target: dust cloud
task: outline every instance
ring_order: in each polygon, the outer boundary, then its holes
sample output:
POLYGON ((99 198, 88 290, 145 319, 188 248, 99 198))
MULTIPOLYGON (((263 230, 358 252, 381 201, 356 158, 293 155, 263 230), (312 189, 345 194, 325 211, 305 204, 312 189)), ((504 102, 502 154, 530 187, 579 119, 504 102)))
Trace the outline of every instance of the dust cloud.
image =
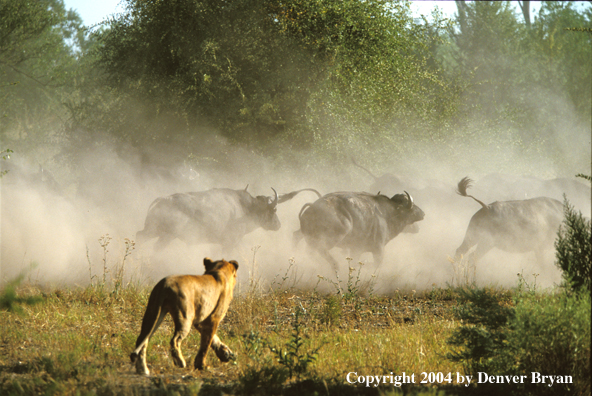
MULTIPOLYGON (((586 216, 590 217, 590 186, 568 175, 559 175, 552 164, 523 164, 516 154, 475 146, 471 158, 481 158, 478 168, 468 159, 446 161, 439 147, 433 147, 431 156, 408 157, 402 167, 400 159, 378 164, 367 158, 355 158, 379 177, 388 171, 398 178, 374 179, 345 156, 339 164, 323 164, 313 167, 270 160, 224 141, 220 150, 212 156, 225 164, 223 168, 206 163, 202 166, 186 163, 184 154, 168 153, 176 160, 167 165, 153 165, 137 156, 105 147, 80 155, 64 170, 53 169, 55 176, 44 177, 33 159, 15 154, 7 163, 9 172, 1 179, 1 249, 0 284, 4 284, 35 263, 35 267, 27 273, 28 281, 46 286, 87 285, 122 276, 125 283, 149 285, 166 275, 203 272, 203 257, 234 259, 239 262, 239 292, 250 288, 289 287, 330 292, 347 288, 348 279, 362 290, 379 294, 427 290, 475 281, 479 285, 515 286, 518 273, 541 287, 550 287, 560 282, 560 274, 554 263, 554 252, 551 245, 544 262, 537 262, 533 253, 513 254, 493 249, 473 268, 462 268, 462 264, 449 261, 462 241, 471 216, 481 207, 472 200, 455 194, 456 183, 467 174, 476 181, 472 194, 487 202, 546 195, 563 201, 563 192, 586 216), (246 185, 251 195, 272 195, 272 186, 281 194, 308 187, 325 194, 336 191, 365 191, 390 195, 407 190, 426 215, 417 234, 402 233, 387 245, 384 263, 377 268, 368 252, 357 258, 348 258, 348 252, 337 249, 330 251, 341 265, 337 275, 325 260, 308 251, 305 240, 295 247, 292 241, 292 233, 299 229, 298 214, 304 204, 316 200, 316 195, 306 191, 277 207, 282 227, 276 233, 259 229, 247 235, 235 251, 227 252, 217 245, 187 245, 177 239, 162 251, 155 252, 153 240, 131 249, 137 231, 143 229, 147 209, 155 198, 178 192, 201 191, 217 187, 244 189, 246 185), (499 171, 507 168, 520 170, 536 168, 539 173, 525 175, 499 171), (49 184, 47 179, 56 179, 59 189, 49 184)), ((581 137, 590 132, 584 128, 576 132, 581 137)), ((589 159, 589 149, 579 157, 589 159)), ((311 153, 300 153, 305 162, 311 153)), ((581 150, 581 144, 576 141, 574 149, 581 150)))

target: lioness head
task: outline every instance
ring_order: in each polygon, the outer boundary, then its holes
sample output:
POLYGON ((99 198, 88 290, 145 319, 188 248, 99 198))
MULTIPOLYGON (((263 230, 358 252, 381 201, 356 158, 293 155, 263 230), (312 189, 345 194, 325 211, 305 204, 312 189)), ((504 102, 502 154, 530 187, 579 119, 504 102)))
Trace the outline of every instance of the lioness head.
POLYGON ((238 264, 235 260, 228 261, 228 262, 223 259, 222 260, 212 261, 209 257, 204 258, 205 274, 213 275, 217 279, 219 279, 219 274, 224 273, 227 280, 231 295, 236 283, 238 264))
POLYGON ((223 259, 222 260, 212 261, 210 258, 206 257, 203 262, 206 270, 206 274, 208 272, 219 270, 220 270, 226 267, 231 268, 227 265, 231 264, 234 268, 233 272, 236 273, 237 270, 239 265, 238 264, 235 260, 228 261, 228 262, 223 259))

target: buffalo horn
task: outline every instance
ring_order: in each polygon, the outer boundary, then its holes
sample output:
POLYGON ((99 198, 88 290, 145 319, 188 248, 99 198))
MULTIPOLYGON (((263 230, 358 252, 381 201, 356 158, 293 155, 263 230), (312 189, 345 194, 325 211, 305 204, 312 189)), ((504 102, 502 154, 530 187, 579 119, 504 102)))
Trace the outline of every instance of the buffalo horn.
POLYGON ((272 203, 270 204, 274 207, 276 207, 278 204, 278 194, 275 189, 271 188, 274 191, 275 197, 272 203))
POLYGON ((404 191, 407 196, 409 204, 408 203, 408 208, 410 209, 412 208, 414 203, 413 200, 413 199, 410 194, 406 191, 404 191))

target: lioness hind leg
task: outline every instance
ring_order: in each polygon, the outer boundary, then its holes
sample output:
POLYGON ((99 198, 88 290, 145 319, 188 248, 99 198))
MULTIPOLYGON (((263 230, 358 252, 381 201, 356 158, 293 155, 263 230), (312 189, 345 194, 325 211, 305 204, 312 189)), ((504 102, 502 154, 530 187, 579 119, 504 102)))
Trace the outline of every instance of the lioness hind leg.
POLYGON ((196 326, 199 331, 201 335, 200 346, 199 350, 194 362, 194 367, 199 370, 207 368, 206 364, 206 359, 208 351, 211 345, 215 335, 218 325, 217 323, 213 323, 208 320, 209 323, 202 322, 199 326, 196 326))
POLYGON ((147 376, 151 374, 147 366, 146 361, 146 355, 147 349, 146 345, 144 345, 138 355, 136 355, 134 360, 134 355, 133 353, 131 357, 133 362, 135 362, 136 371, 138 374, 147 376))
POLYGON ((229 347, 223 343, 215 333, 212 340, 211 347, 213 349, 220 361, 224 362, 228 362, 232 359, 234 359, 235 355, 229 347))
POLYGON ((156 331, 163 321, 167 313, 167 310, 161 310, 156 317, 152 316, 159 311, 150 312, 148 309, 143 320, 141 332, 136 342, 136 349, 130 356, 132 363, 135 363, 137 374, 149 376, 150 372, 147 366, 146 361, 147 348, 151 335, 156 331))
POLYGON ((186 362, 182 354, 181 349, 181 344, 184 338, 189 334, 191 327, 193 317, 187 317, 181 318, 174 314, 173 320, 175 324, 175 332, 170 342, 171 347, 170 352, 174 363, 177 367, 184 368, 186 367, 186 362))

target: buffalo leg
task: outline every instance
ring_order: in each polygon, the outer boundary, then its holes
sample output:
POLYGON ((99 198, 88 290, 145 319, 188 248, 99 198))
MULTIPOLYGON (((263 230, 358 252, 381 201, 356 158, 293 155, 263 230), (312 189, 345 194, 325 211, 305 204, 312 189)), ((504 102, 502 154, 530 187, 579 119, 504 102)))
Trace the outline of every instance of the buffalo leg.
POLYGON ((171 236, 167 234, 168 235, 161 235, 156 242, 154 246, 155 251, 160 251, 167 247, 175 238, 176 237, 171 236))
POLYGON ((301 230, 299 229, 293 233, 292 244, 293 242, 293 247, 296 248, 298 244, 303 238, 304 236, 301 230))
POLYGON ((494 246, 488 243, 479 243, 476 248, 472 255, 471 260, 472 264, 474 265, 487 253, 491 250, 494 246))
POLYGON ((375 266, 379 266, 382 264, 384 257, 384 250, 383 248, 379 248, 372 252, 375 266))
POLYGON ((465 256, 474 244, 471 241, 470 243, 466 237, 465 239, 461 245, 457 249, 455 253, 455 261, 457 261, 461 260, 461 256, 465 256))
POLYGON ((334 271, 338 272, 338 263, 335 259, 329 252, 329 250, 315 244, 312 244, 308 243, 308 245, 311 249, 312 250, 317 253, 331 265, 334 271))

